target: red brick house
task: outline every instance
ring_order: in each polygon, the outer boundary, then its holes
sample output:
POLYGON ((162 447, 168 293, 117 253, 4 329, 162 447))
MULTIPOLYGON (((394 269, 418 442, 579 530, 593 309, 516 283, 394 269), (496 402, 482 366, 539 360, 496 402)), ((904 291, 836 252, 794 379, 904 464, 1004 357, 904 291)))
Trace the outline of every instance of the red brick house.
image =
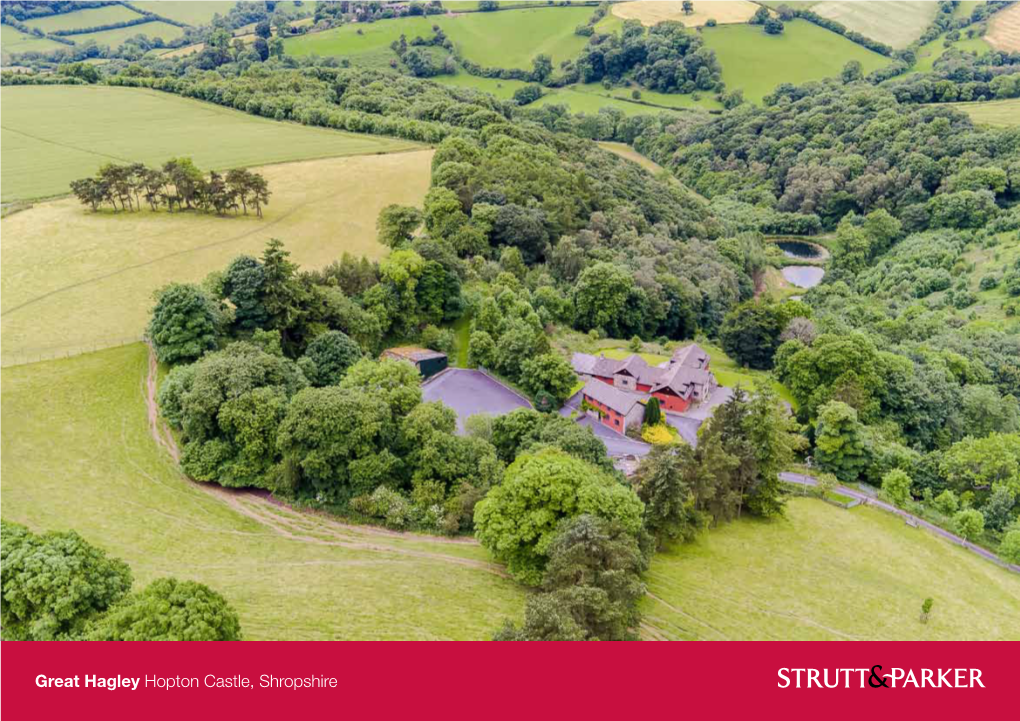
POLYGON ((573 368, 583 379, 597 381, 623 391, 639 394, 643 399, 652 396, 657 398, 662 409, 668 412, 682 412, 687 410, 691 404, 708 399, 718 383, 709 368, 710 358, 706 352, 694 343, 676 350, 670 360, 658 366, 652 366, 636 354, 620 361, 576 352, 572 359, 573 368))
POLYGON ((627 428, 636 424, 639 428, 644 419, 644 406, 647 396, 622 390, 612 385, 592 379, 588 381, 582 391, 582 397, 590 415, 598 417, 603 424, 622 434, 626 432, 627 428))

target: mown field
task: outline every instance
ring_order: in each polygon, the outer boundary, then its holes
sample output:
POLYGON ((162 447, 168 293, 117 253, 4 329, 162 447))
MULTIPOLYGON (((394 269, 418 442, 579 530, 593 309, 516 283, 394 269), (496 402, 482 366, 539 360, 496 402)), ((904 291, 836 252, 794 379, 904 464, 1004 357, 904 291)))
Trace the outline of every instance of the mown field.
POLYGON ((992 16, 988 23, 988 32, 985 38, 991 46, 998 50, 1009 52, 1020 52, 1020 4, 1015 4, 1005 9, 1000 11, 992 16))
POLYGON ((646 577, 651 597, 641 603, 646 621, 668 638, 686 640, 1020 640, 1020 577, 926 532, 906 526, 900 517, 863 506, 846 511, 808 497, 789 500, 786 518, 768 522, 745 519, 702 534, 699 539, 656 556, 646 577), (927 596, 935 600, 929 623, 919 623, 920 605, 927 596))
POLYGON ((287 55, 358 56, 385 50, 403 34, 410 40, 417 36, 428 37, 432 35, 432 25, 439 25, 464 57, 481 65, 509 68, 530 68, 532 59, 543 52, 552 57, 554 65, 577 55, 587 42, 586 38, 574 34, 575 27, 586 22, 595 10, 591 7, 539 7, 508 11, 468 13, 452 16, 408 17, 365 24, 355 24, 285 40, 285 48, 287 55))
POLYGON ((841 23, 849 29, 898 49, 906 47, 920 36, 932 21, 938 10, 937 2, 918 2, 914 0, 884 0, 880 2, 869 2, 837 0, 814 3, 811 8, 813 12, 841 23))
POLYGON ((69 181, 92 174, 102 163, 138 161, 156 165, 176 156, 190 156, 203 169, 218 169, 323 157, 395 151, 412 147, 411 143, 382 137, 351 134, 264 119, 219 106, 143 89, 91 86, 22 86, 2 88, 3 116, 3 201, 24 200, 67 193, 69 181))
POLYGON ((172 281, 197 282, 241 253, 259 254, 270 237, 283 240, 295 261, 306 267, 318 267, 340 257, 344 251, 378 258, 385 249, 376 242, 375 223, 380 209, 391 203, 420 205, 429 185, 432 150, 414 152, 334 158, 262 167, 273 195, 261 221, 252 215, 223 217, 188 213, 90 213, 72 198, 40 204, 3 220, 2 320, 0 324, 5 364, 110 345, 122 339, 139 337, 145 328, 154 290, 172 281))
POLYGON ((666 20, 674 20, 682 22, 686 28, 703 26, 710 18, 721 24, 745 22, 753 16, 758 8, 758 4, 741 0, 716 1, 704 0, 694 3, 693 11, 689 14, 683 13, 683 2, 669 0, 660 2, 637 1, 614 4, 611 9, 612 14, 622 19, 638 19, 645 25, 650 26, 666 20))
POLYGON ((247 639, 330 640, 369 639, 485 639, 508 617, 519 617, 524 597, 518 585, 500 576, 479 546, 355 529, 299 514, 259 499, 212 493, 182 479, 166 453, 150 438, 145 401, 146 348, 140 345, 2 371, 2 408, 9 419, 2 428, 4 519, 27 524, 36 531, 72 529, 131 565, 137 586, 166 575, 203 582, 222 593, 237 610, 247 639))
POLYGON ((785 82, 796 84, 838 75, 848 60, 859 60, 866 74, 888 63, 888 59, 823 28, 803 20, 786 22, 784 33, 777 36, 767 35, 759 26, 743 25, 722 26, 702 29, 706 46, 715 50, 723 69, 723 78, 728 89, 742 89, 747 100, 758 102, 778 85, 785 82))
POLYGON ((1003 127, 1020 125, 1020 99, 1013 99, 983 102, 954 103, 952 107, 966 112, 975 123, 1003 127))

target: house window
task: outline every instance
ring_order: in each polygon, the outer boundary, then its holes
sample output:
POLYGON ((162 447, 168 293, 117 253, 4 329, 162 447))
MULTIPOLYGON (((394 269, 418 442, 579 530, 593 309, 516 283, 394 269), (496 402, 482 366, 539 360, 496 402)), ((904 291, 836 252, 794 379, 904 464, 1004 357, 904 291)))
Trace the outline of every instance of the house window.
POLYGON ((620 423, 619 419, 614 419, 614 421, 613 421, 615 426, 619 426, 620 424, 620 423))

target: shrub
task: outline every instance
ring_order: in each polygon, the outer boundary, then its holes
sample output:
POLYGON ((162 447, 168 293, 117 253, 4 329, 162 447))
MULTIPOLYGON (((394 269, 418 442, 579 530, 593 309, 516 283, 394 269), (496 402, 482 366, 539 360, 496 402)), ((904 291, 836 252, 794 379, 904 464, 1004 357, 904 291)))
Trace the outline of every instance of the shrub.
POLYGON ((668 444, 674 442, 677 438, 677 431, 663 422, 657 425, 647 425, 643 427, 641 434, 641 438, 646 442, 654 445, 659 444, 668 444))
POLYGON ((958 512, 953 518, 953 527, 960 536, 969 541, 973 541, 980 537, 984 531, 985 522, 984 517, 978 510, 972 509, 966 509, 958 512))
POLYGON ((933 504, 936 509, 947 516, 951 516, 959 510, 959 501, 955 493, 951 490, 947 489, 934 499, 933 504))

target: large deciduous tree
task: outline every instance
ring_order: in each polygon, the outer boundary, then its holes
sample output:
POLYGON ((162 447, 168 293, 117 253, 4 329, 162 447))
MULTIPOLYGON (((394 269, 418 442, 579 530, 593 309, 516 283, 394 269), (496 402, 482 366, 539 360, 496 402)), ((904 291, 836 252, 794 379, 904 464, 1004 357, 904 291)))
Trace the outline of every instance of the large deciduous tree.
POLYGON ((123 561, 109 557, 101 550, 88 543, 75 532, 53 532, 37 535, 17 524, 0 521, 0 616, 3 638, 7 640, 68 640, 80 637, 88 624, 129 591, 132 580, 131 570, 123 561))
POLYGON ((506 471, 502 484, 492 489, 475 508, 475 525, 477 538, 500 560, 506 563, 511 575, 530 586, 540 584, 548 557, 548 552, 560 520, 588 513, 616 522, 628 533, 637 534, 641 528, 643 505, 634 492, 598 469, 559 450, 550 448, 519 457, 506 471))
POLYGON ((88 640, 103 641, 236 641, 241 639, 240 623, 237 614, 220 594, 199 583, 168 578, 154 580, 142 591, 128 596, 113 606, 108 612, 92 625, 87 634, 88 640))
POLYGON ((171 364, 194 361, 208 351, 216 348, 219 319, 218 310, 212 300, 199 286, 175 283, 168 286, 158 292, 147 332, 160 362, 171 364))

